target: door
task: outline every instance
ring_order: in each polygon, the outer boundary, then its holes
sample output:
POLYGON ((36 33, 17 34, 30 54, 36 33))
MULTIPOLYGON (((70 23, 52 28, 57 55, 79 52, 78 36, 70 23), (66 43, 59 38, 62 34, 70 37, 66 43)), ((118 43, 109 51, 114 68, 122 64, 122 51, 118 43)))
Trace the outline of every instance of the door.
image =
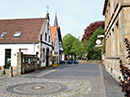
POLYGON ((8 69, 9 69, 9 68, 11 65, 11 49, 5 49, 5 68, 8 69))
POLYGON ((50 66, 49 65, 49 48, 47 48, 46 55, 46 67, 50 66))

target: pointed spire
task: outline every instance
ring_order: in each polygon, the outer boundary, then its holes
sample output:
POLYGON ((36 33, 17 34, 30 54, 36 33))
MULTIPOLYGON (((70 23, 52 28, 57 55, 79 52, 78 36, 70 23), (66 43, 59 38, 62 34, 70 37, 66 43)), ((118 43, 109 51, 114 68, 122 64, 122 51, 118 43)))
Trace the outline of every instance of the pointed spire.
POLYGON ((55 14, 54 26, 58 26, 58 22, 57 15, 57 11, 55 14))
POLYGON ((49 7, 48 5, 47 8, 47 12, 48 14, 49 7))
POLYGON ((47 7, 47 10, 46 19, 51 20, 49 18, 49 14, 48 9, 49 11, 49 6, 45 6, 47 7))

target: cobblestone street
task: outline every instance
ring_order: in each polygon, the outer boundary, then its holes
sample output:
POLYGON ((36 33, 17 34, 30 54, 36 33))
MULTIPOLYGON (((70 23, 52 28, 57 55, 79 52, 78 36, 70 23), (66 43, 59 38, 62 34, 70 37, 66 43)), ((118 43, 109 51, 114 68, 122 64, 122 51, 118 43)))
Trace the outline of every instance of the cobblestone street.
POLYGON ((58 67, 50 67, 43 70, 41 70, 34 72, 22 75, 23 76, 15 76, 11 78, 7 77, 7 75, 0 75, 0 97, 123 97, 123 93, 122 95, 121 90, 118 86, 118 83, 108 74, 102 65, 86 64, 63 64, 65 65, 61 65, 58 67))

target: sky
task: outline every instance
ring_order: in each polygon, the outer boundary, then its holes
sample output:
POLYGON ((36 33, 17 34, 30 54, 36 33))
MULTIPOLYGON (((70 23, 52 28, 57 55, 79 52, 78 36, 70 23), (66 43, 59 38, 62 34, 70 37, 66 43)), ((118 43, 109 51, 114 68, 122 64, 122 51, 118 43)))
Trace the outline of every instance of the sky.
POLYGON ((55 12, 57 12, 58 24, 60 26, 62 37, 69 33, 74 36, 81 39, 84 33, 84 29, 92 23, 98 21, 103 21, 104 19, 103 15, 102 14, 104 3, 105 0, 63 0, 65 1, 61 0, 0 0, 0 19, 12 19, 31 18, 41 18, 46 16, 47 10, 47 6, 49 6, 48 13, 49 11, 50 21, 50 25, 53 26, 54 24, 55 12))

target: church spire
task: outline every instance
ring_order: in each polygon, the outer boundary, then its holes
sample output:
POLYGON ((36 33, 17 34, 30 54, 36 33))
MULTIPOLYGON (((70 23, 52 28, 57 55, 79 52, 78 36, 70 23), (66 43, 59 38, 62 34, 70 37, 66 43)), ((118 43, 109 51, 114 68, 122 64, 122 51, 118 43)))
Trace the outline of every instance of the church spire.
POLYGON ((57 11, 55 14, 54 26, 58 26, 58 22, 57 15, 57 11))

